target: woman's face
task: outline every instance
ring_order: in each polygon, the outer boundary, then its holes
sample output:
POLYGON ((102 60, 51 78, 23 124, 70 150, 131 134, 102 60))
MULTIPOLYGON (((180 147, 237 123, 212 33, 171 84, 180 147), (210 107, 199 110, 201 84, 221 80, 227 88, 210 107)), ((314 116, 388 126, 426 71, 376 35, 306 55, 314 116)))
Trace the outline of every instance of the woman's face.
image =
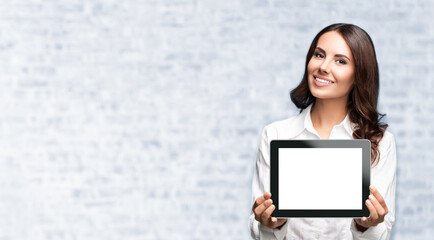
POLYGON ((346 101, 354 82, 354 60, 350 49, 343 37, 338 32, 333 31, 323 34, 319 39, 314 54, 308 64, 308 80, 309 88, 313 96, 320 99, 337 99, 342 98, 346 101))

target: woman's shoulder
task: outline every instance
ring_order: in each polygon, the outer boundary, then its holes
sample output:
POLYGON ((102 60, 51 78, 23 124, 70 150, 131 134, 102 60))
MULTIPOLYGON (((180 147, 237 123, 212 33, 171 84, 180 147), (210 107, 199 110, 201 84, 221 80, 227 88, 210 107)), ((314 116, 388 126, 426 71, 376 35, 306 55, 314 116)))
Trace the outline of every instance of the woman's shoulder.
POLYGON ((383 135, 383 137, 380 141, 379 146, 380 155, 380 159, 378 163, 373 169, 373 170, 378 171, 381 169, 396 169, 396 150, 395 139, 394 135, 390 132, 386 130, 383 135))
POLYGON ((395 138, 393 134, 390 131, 386 130, 385 131, 381 140, 380 141, 379 145, 380 151, 386 151, 392 147, 395 148, 395 138))

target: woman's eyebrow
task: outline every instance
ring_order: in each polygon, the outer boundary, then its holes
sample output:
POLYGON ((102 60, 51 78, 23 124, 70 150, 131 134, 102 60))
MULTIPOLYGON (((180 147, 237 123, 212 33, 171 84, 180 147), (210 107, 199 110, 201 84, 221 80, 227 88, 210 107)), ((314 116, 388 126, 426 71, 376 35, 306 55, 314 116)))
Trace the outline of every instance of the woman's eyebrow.
MULTIPOLYGON (((349 57, 345 56, 347 55, 341 54, 335 54, 336 57, 342 57, 346 58, 350 61, 349 57)), ((317 47, 316 48, 316 49, 325 54, 325 50, 321 49, 323 48, 317 47)))

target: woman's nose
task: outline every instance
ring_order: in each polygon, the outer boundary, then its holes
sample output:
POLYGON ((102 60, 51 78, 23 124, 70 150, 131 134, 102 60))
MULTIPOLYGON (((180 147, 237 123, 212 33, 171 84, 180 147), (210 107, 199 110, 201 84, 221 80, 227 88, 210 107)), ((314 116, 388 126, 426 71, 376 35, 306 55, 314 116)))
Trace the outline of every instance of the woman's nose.
POLYGON ((325 73, 329 73, 330 69, 330 61, 326 60, 324 60, 324 61, 320 66, 320 70, 325 73))

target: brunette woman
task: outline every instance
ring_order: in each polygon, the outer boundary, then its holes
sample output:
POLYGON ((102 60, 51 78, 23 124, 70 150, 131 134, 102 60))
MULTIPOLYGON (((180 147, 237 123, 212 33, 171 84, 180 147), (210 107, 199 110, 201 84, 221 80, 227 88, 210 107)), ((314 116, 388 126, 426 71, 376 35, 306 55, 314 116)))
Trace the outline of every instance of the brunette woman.
POLYGON ((389 239, 395 218, 396 153, 395 141, 393 135, 386 130, 387 125, 379 122, 384 115, 378 113, 377 106, 379 87, 379 74, 374 45, 369 35, 360 27, 350 24, 333 24, 320 31, 313 40, 307 54, 304 75, 300 83, 291 93, 291 100, 300 110, 300 114, 285 120, 275 122, 265 127, 263 131, 258 153, 252 188, 252 212, 250 218, 250 226, 252 237, 256 239, 389 239), (269 151, 270 141, 276 139, 369 139, 371 143, 371 194, 365 203, 370 212, 370 217, 364 217, 359 219, 339 218, 300 218, 278 219, 271 216, 275 208, 270 198, 269 187, 270 164, 269 151))

